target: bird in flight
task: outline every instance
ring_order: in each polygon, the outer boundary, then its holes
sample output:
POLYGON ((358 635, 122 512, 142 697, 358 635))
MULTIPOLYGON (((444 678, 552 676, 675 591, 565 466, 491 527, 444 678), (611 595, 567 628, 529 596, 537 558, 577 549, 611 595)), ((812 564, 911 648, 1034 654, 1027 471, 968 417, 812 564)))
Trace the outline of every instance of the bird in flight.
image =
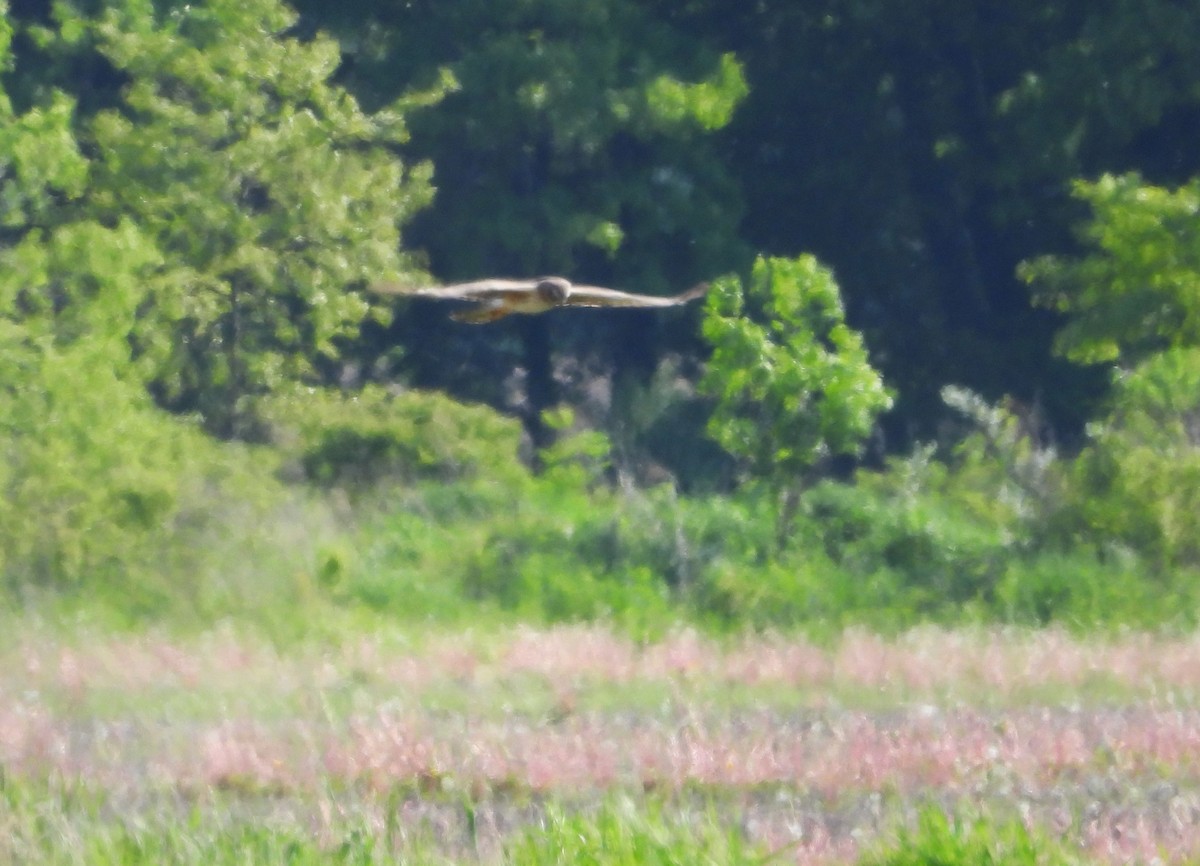
POLYGON ((430 299, 475 302, 474 307, 452 313, 451 318, 457 321, 480 324, 495 321, 514 313, 535 314, 561 307, 598 307, 661 308, 682 305, 702 296, 709 288, 708 283, 701 283, 680 294, 672 296, 657 296, 634 294, 599 286, 575 285, 563 277, 547 276, 528 280, 488 279, 436 287, 412 288, 392 283, 375 284, 371 289, 382 294, 404 295, 430 299))

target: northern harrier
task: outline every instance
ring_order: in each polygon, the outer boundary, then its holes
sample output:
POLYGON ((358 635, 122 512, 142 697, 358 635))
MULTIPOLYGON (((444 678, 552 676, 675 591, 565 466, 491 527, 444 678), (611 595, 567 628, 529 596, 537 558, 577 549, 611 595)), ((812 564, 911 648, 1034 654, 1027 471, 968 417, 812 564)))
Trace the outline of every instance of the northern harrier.
POLYGON ((492 322, 514 313, 536 314, 560 307, 611 307, 660 308, 682 305, 702 296, 708 289, 708 283, 701 283, 676 296, 657 296, 633 294, 599 286, 575 285, 563 277, 548 276, 529 280, 487 279, 438 287, 410 288, 391 283, 377 284, 371 288, 376 292, 434 299, 476 302, 476 307, 452 313, 450 317, 458 321, 472 323, 492 322))

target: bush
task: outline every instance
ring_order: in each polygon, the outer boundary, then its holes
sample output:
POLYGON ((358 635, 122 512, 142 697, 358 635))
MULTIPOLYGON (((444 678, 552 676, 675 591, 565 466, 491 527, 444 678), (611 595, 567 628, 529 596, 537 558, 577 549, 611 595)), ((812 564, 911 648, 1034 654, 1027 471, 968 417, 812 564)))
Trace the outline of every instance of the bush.
POLYGON ((1125 627, 1154 628, 1166 625, 1187 628, 1194 626, 1200 606, 1200 584, 1194 571, 1177 570, 1169 574, 1153 574, 1134 553, 1110 545, 1107 549, 1095 549, 1082 544, 1066 552, 1046 551, 1033 558, 1010 562, 997 588, 997 616, 1019 624, 1045 625, 1055 621, 1085 629, 1125 627))
MULTIPOLYGON (((874 575, 886 585, 893 581, 903 588, 904 604, 912 607, 913 612, 928 615, 954 614, 963 604, 989 601, 1011 551, 1011 536, 1002 528, 988 523, 971 514, 951 495, 934 486, 911 488, 896 484, 898 469, 891 473, 873 477, 861 476, 857 485, 825 482, 807 493, 802 502, 803 519, 829 559, 843 572, 858 581, 874 575)), ((947 470, 938 465, 930 470, 941 481, 947 470)))
POLYGON ((440 393, 409 391, 393 392, 373 384, 355 392, 302 387, 261 401, 259 411, 270 428, 273 442, 302 472, 305 479, 323 488, 339 487, 358 493, 381 484, 433 480, 444 482, 486 476, 509 480, 525 473, 518 459, 520 424, 485 407, 461 404, 440 393))
MULTIPOLYGON (((128 614, 139 616, 159 612, 193 591, 197 563, 211 552, 199 539, 243 508, 263 508, 275 492, 270 455, 216 444, 200 432, 194 419, 173 418, 155 407, 129 358, 127 327, 139 302, 133 287, 156 253, 128 223, 110 229, 90 222, 60 226, 52 236, 4 250, 0 290, 11 290, 8 299, 29 314, 22 320, 7 320, 5 339, 0 340, 0 455, 0 585, 12 596, 27 596, 40 590, 62 590, 112 599, 128 614), (57 314, 28 312, 56 293, 70 299, 57 314)), ((255 524, 246 519, 243 533, 255 524)))
POLYGON ((205 618, 240 609, 251 593, 260 596, 260 611, 270 606, 267 596, 293 592, 278 583, 312 547, 316 533, 296 519, 295 501, 274 478, 275 457, 264 449, 214 442, 194 425, 155 409, 138 386, 122 382, 98 364, 82 374, 79 353, 44 357, 36 384, 3 403, 9 410, 0 441, 7 458, 0 475, 7 493, 0 504, 0 564, 8 597, 27 601, 48 596, 100 605, 126 621, 175 614, 205 618))
POLYGON ((696 598, 697 611, 701 619, 730 630, 804 627, 809 633, 835 631, 849 623, 866 621, 877 627, 886 628, 913 620, 906 601, 904 588, 893 573, 882 571, 865 575, 852 575, 818 552, 810 555, 793 555, 774 559, 760 566, 723 562, 708 570, 696 598))
POLYGON ((505 609, 541 621, 566 621, 603 618, 617 620, 637 630, 662 627, 672 620, 670 586, 676 581, 672 534, 662 531, 662 516, 639 494, 621 495, 603 489, 590 493, 568 482, 573 476, 549 475, 539 480, 518 508, 507 507, 491 521, 481 543, 462 563, 462 586, 467 597, 490 600, 505 609))
POLYGON ((773 544, 773 514, 768 507, 720 497, 687 500, 666 485, 647 491, 615 491, 596 480, 594 437, 584 437, 582 453, 567 440, 556 447, 545 473, 508 485, 491 478, 466 479, 444 484, 424 482, 388 494, 388 511, 361 531, 359 564, 342 584, 343 596, 382 609, 452 617, 455 600, 542 621, 607 618, 639 632, 660 630, 706 605, 705 580, 715 564, 755 563, 773 544))
POLYGON ((1200 349, 1174 349, 1155 356, 1116 381, 1110 414, 1091 429, 1091 442, 1075 463, 1073 510, 1077 532, 1099 543, 1118 541, 1139 554, 1158 571, 1200 566, 1200 349))
POLYGON ((879 416, 893 402, 878 373, 871 367, 861 335, 846 326, 840 291, 830 271, 809 254, 795 259, 757 258, 744 290, 740 280, 732 277, 717 281, 706 303, 703 336, 713 350, 699 389, 716 402, 707 427, 710 437, 754 475, 780 493, 777 528, 781 547, 794 517, 797 495, 815 476, 815 470, 833 456, 858 454, 879 416))

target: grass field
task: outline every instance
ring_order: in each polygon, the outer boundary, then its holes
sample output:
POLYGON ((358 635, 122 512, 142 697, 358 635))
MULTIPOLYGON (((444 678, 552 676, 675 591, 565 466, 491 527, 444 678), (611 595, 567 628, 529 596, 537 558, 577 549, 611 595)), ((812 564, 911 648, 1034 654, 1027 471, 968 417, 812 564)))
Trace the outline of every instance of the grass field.
POLYGON ((1123 635, 1083 640, 1059 631, 913 631, 891 640, 853 631, 828 645, 769 635, 717 642, 683 630, 651 644, 636 644, 603 627, 511 628, 459 633, 384 631, 341 640, 275 645, 225 629, 182 639, 153 634, 76 633, 26 626, 0 637, 0 863, 602 862, 607 863, 850 863, 897 844, 928 806, 955 816, 1021 823, 1046 838, 1063 839, 1067 854, 1105 863, 1200 860, 1200 636, 1123 635))

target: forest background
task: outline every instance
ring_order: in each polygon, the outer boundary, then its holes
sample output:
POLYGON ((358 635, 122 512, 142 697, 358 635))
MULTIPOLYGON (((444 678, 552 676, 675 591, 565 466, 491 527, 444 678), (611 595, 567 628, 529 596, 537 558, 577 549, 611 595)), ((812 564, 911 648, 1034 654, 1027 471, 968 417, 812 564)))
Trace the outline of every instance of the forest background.
POLYGON ((0 582, 14 611, 88 611, 116 622, 247 620, 281 635, 366 616, 460 622, 485 615, 539 621, 604 619, 643 635, 685 620, 707 627, 902 628, 921 621, 1063 622, 1075 626, 1194 625, 1200 585, 1200 16, 1184 2, 763 2, 584 0, 299 3, 8 0, 0 31, 0 582), (476 328, 452 322, 438 305, 374 296, 369 285, 544 273, 662 295, 712 279, 708 301, 681 311, 568 311, 476 328))

